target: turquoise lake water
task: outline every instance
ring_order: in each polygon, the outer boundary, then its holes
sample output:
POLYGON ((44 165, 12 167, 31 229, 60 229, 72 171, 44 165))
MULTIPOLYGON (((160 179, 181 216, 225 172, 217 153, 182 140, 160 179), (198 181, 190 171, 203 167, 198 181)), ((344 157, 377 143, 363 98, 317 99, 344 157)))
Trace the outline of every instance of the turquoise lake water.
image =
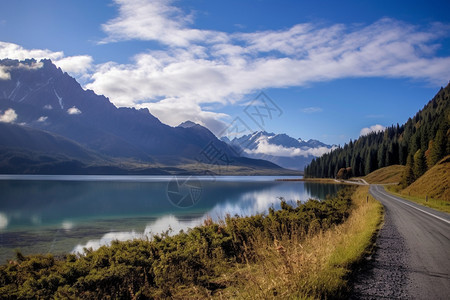
POLYGON ((16 248, 25 253, 49 253, 60 254, 70 252, 82 252, 83 247, 91 247, 95 249, 102 245, 107 245, 113 240, 124 240, 136 238, 150 238, 152 234, 156 234, 169 230, 173 233, 201 224, 205 218, 210 217, 217 220, 227 215, 251 215, 267 212, 269 207, 279 208, 280 196, 289 202, 305 201, 310 198, 323 199, 329 194, 335 194, 339 185, 300 182, 296 181, 276 181, 275 179, 296 177, 249 176, 198 177, 148 176, 86 176, 0 175, 0 264, 13 257, 16 248))

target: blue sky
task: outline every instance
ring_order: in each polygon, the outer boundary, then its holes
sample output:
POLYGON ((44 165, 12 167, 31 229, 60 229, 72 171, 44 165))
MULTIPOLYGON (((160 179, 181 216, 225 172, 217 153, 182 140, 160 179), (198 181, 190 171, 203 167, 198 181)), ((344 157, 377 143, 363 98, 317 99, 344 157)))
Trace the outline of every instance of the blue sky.
POLYGON ((266 131, 288 134, 296 138, 317 139, 330 144, 342 144, 358 137, 363 128, 378 128, 404 122, 427 103, 450 79, 450 3, 446 1, 240 1, 217 1, 205 0, 171 1, 120 0, 102 1, 17 0, 1 2, 0 19, 0 58, 50 58, 64 70, 78 79, 84 87, 105 95, 118 106, 145 107, 164 122, 174 126, 188 119, 205 125, 216 133, 220 132, 238 116, 252 131, 260 129, 245 112, 246 105, 262 105, 253 101, 262 90, 282 111, 266 121, 263 127, 266 131))

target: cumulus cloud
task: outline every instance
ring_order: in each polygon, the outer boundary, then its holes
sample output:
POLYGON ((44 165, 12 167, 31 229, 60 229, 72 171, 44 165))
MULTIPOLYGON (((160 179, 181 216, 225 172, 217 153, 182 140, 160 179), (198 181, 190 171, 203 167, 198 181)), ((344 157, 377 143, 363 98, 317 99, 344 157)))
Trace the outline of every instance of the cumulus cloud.
POLYGON ((309 107, 301 109, 301 112, 308 114, 320 112, 324 111, 323 110, 323 109, 319 107, 309 107))
POLYGON ((207 41, 211 42, 226 39, 226 34, 219 32, 204 30, 193 29, 188 27, 192 22, 192 16, 184 13, 181 9, 171 5, 172 1, 164 0, 114 0, 119 9, 119 16, 102 25, 102 29, 109 35, 101 43, 115 42, 115 41, 136 39, 143 40, 154 40, 170 46, 187 46, 194 42, 198 42, 207 41))
POLYGON ((81 110, 80 110, 76 107, 74 106, 70 108, 67 111, 67 113, 70 115, 77 115, 82 113, 81 110))
POLYGON ((176 126, 187 120, 188 120, 206 127, 216 135, 223 131, 226 125, 222 120, 230 117, 226 114, 209 111, 205 111, 200 105, 187 101, 183 101, 186 99, 180 99, 168 98, 155 103, 148 103, 137 106, 140 108, 148 108, 152 114, 156 116, 167 124, 172 126, 176 126))
POLYGON ((38 118, 37 122, 44 122, 49 118, 46 116, 42 116, 38 118))
POLYGON ((372 125, 372 126, 361 129, 360 133, 360 137, 361 136, 367 135, 373 132, 377 132, 384 131, 385 129, 385 127, 379 124, 375 124, 377 125, 372 125))
MULTIPOLYGON (((92 57, 87 55, 71 56, 66 57, 62 51, 56 51, 56 52, 46 49, 26 49, 19 45, 12 43, 4 42, 0 42, 0 59, 8 58, 11 59, 24 60, 33 58, 37 60, 45 59, 49 59, 64 71, 67 72, 73 76, 81 75, 87 72, 92 66, 93 61, 92 57)), ((0 68, 0 80, 2 77, 2 71, 0 68)), ((34 65, 38 67, 43 65, 39 64, 34 65)))
POLYGON ((26 49, 16 44, 12 43, 4 42, 0 42, 0 58, 7 58, 12 59, 23 60, 33 58, 37 60, 41 59, 46 58, 54 60, 58 60, 64 56, 63 51, 55 52, 45 49, 26 49))
POLYGON ((11 77, 9 73, 8 74, 8 69, 4 66, 0 66, 0 80, 9 80, 11 77))
MULTIPOLYGON (((40 62, 34 62, 30 64, 26 64, 20 63, 13 67, 11 66, 0 66, 0 80, 10 80, 11 78, 11 76, 9 72, 12 68, 25 69, 32 70, 37 69, 42 67, 44 65, 40 62)), ((1 56, 0 58, 1 60, 1 56)))
POLYGON ((75 56, 65 57, 55 61, 54 63, 59 67, 66 72, 70 74, 75 74, 77 75, 84 74, 91 69, 93 61, 93 57, 86 55, 81 55, 79 56, 75 56))
POLYGON ((16 121, 17 117, 18 117, 15 111, 16 110, 14 110, 10 108, 3 112, 3 114, 0 110, 0 122, 8 123, 12 123, 12 122, 16 121))
POLYGON ((316 156, 320 156, 331 151, 332 149, 325 147, 307 148, 305 149, 293 147, 285 147, 280 145, 270 144, 267 139, 261 138, 258 142, 256 149, 245 149, 244 151, 248 154, 262 154, 276 156, 285 157, 289 157, 302 156, 307 157, 311 155, 316 156))

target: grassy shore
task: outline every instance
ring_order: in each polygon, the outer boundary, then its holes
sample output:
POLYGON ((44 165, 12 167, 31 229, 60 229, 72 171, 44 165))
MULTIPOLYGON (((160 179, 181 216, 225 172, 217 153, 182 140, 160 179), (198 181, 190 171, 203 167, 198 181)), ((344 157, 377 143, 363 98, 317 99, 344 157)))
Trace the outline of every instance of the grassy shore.
POLYGON ((283 178, 281 179, 276 179, 276 181, 291 181, 308 182, 317 183, 336 184, 346 184, 331 178, 298 178, 291 179, 293 178, 287 179, 283 179, 283 178))
POLYGON ((268 214, 245 217, 229 216, 219 224, 207 219, 204 225, 173 236, 166 234, 156 236, 150 241, 137 240, 125 242, 115 242, 109 247, 104 246, 95 251, 87 249, 85 254, 80 256, 69 254, 63 257, 55 257, 51 255, 39 255, 23 256, 19 251, 17 258, 0 267, 0 299, 50 298, 96 298, 153 299, 260 298, 341 298, 346 296, 349 290, 348 279, 354 265, 361 261, 365 254, 371 250, 373 239, 381 221, 382 206, 368 195, 368 187, 351 187, 340 191, 338 197, 324 201, 311 200, 293 207, 282 201, 280 210, 270 210, 268 214))

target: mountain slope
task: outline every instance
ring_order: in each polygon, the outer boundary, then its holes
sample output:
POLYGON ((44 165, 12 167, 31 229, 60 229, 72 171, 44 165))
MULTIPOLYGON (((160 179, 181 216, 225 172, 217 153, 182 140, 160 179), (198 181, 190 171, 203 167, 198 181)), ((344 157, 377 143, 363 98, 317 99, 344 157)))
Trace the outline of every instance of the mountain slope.
POLYGON ((72 141, 57 135, 34 129, 28 127, 5 123, 0 123, 0 148, 17 149, 26 149, 30 151, 45 153, 49 155, 60 154, 86 161, 93 160, 99 158, 93 152, 86 149, 80 145, 72 141))
POLYGON ((149 164, 137 164, 130 161, 118 160, 90 150, 75 142, 58 135, 40 130, 21 125, 0 123, 0 173, 3 174, 157 174, 166 175, 171 174, 171 170, 167 167, 149 164))
POLYGON ((296 139, 284 134, 276 134, 263 131, 259 131, 236 138, 231 141, 225 138, 223 140, 233 146, 239 154, 251 158, 262 159, 270 161, 285 168, 301 171, 313 158, 330 151, 333 147, 316 140, 303 141, 302 139, 296 139))
POLYGON ((72 141, 60 136, 39 130, 20 125, 0 123, 0 169, 1 173, 56 173, 66 174, 67 168, 76 173, 80 170, 95 162, 104 166, 112 164, 108 160, 72 141))
MULTIPOLYGON (((190 172, 184 169, 176 169, 181 165, 194 165, 202 159, 208 147, 212 147, 222 157, 226 157, 227 161, 201 161, 205 164, 225 163, 237 167, 241 164, 253 170, 263 169, 284 172, 279 166, 262 162, 258 160, 244 160, 235 154, 229 145, 219 140, 207 129, 199 125, 171 127, 162 123, 146 109, 137 110, 133 108, 116 108, 106 97, 97 95, 93 91, 85 90, 71 77, 59 69, 49 60, 36 61, 32 60, 21 61, 5 59, 0 61, 0 65, 11 77, 7 80, 0 80, 0 111, 13 110, 17 116, 14 122, 31 128, 60 136, 71 141, 89 152, 96 153, 96 157, 104 157, 113 158, 117 161, 130 161, 150 167, 174 167, 175 172, 190 172)), ((35 147, 30 139, 29 145, 22 143, 22 150, 27 151, 35 147)), ((57 142, 54 147, 61 148, 57 142)))

